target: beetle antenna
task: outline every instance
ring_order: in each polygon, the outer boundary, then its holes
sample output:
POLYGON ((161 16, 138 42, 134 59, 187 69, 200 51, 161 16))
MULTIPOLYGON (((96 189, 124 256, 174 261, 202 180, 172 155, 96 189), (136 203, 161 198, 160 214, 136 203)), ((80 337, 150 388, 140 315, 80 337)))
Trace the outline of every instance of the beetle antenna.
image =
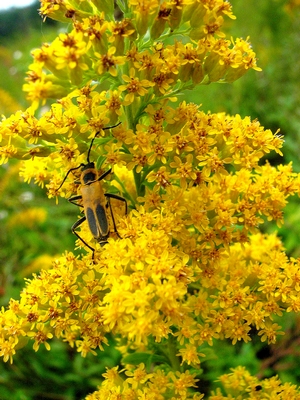
POLYGON ((62 182, 58 188, 57 187, 57 191, 62 187, 68 176, 70 172, 71 172, 78 169, 84 165, 82 164, 81 163, 78 167, 72 168, 68 171, 62 182))
POLYGON ((91 141, 88 152, 87 157, 87 162, 89 165, 90 161, 90 154, 95 138, 98 136, 99 132, 97 132, 91 141))
MULTIPOLYGON (((98 135, 100 131, 98 131, 95 135, 91 141, 88 152, 87 157, 87 163, 90 163, 90 155, 93 144, 95 139, 98 135)), ((121 123, 120 121, 119 123, 113 126, 109 126, 109 127, 102 128, 102 130, 106 130, 114 128, 120 125, 121 123)))

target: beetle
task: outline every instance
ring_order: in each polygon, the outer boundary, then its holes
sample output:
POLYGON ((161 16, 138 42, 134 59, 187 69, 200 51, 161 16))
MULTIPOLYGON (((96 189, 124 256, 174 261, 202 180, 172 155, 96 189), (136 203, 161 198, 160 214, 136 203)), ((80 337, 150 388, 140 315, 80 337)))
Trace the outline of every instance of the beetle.
MULTIPOLYGON (((68 171, 57 191, 62 187, 68 176, 71 172, 81 168, 80 181, 75 181, 75 183, 79 183, 81 194, 69 198, 68 201, 84 209, 84 216, 74 223, 70 230, 93 252, 93 260, 95 249, 86 242, 76 231, 76 230, 86 219, 90 230, 95 240, 99 242, 101 246, 105 245, 110 234, 110 231, 108 217, 108 209, 110 213, 114 230, 119 238, 120 236, 117 230, 110 200, 111 198, 116 199, 125 203, 125 214, 127 214, 127 204, 126 199, 118 195, 104 192, 101 182, 105 177, 111 173, 112 167, 100 175, 98 171, 95 167, 95 163, 90 161, 90 155, 93 144, 99 132, 97 132, 93 138, 89 147, 88 151, 86 164, 81 163, 78 167, 72 168, 68 171), (82 204, 78 203, 80 199, 82 204)), ((117 127, 121 122, 119 124, 112 126, 103 128, 103 130, 111 129, 117 127)))

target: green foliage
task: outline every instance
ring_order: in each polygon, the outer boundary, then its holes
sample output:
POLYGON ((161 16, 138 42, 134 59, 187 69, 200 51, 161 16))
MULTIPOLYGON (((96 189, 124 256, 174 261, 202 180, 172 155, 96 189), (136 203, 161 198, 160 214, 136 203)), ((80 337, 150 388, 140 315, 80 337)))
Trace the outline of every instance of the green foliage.
POLYGON ((0 83, 0 110, 1 114, 9 115, 17 110, 21 108, 25 108, 28 104, 22 91, 22 88, 28 67, 32 61, 31 50, 40 46, 42 42, 50 42, 56 37, 60 25, 52 20, 46 20, 44 23, 37 12, 37 4, 23 9, 15 9, 0 13, 0 74, 1 78, 0 83))
POLYGON ((105 372, 107 367, 112 367, 117 363, 120 358, 120 354, 113 348, 113 343, 97 356, 97 362, 95 362, 95 356, 90 355, 84 358, 73 350, 67 345, 55 339, 51 345, 51 353, 44 348, 40 348, 36 353, 30 349, 26 348, 21 350, 13 365, 0 363, 0 374, 1 400, 39 400, 43 399, 64 400, 75 400, 84 398, 89 392, 93 391, 95 387, 101 383, 101 375, 105 372))

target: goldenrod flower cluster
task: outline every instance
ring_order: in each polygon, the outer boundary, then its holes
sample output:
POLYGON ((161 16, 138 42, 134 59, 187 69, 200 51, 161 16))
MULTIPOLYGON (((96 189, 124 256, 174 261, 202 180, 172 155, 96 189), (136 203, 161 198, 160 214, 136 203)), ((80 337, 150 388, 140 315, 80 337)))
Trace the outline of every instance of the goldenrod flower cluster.
MULTIPOLYGON (((134 371, 130 370, 125 372, 128 377, 123 378, 117 368, 113 368, 109 370, 104 374, 105 380, 100 389, 92 394, 87 396, 85 400, 130 399, 186 399, 199 400, 205 398, 200 393, 188 395, 187 388, 196 386, 198 380, 191 374, 187 371, 184 373, 170 371, 167 374, 160 370, 149 373, 145 372, 145 364, 140 364, 134 371)), ((231 373, 221 376, 219 380, 226 394, 225 396, 219 388, 209 396, 207 400, 258 400, 263 399, 300 400, 300 395, 295 385, 283 384, 277 376, 261 381, 256 377, 251 375, 244 367, 236 367, 231 373)))
POLYGON ((241 400, 277 399, 286 400, 300 400, 300 394, 296 386, 287 383, 283 384, 277 376, 261 381, 256 377, 251 375, 244 367, 238 367, 234 369, 233 368, 231 373, 223 375, 219 379, 225 391, 226 395, 223 395, 220 389, 219 389, 209 397, 209 400, 226 400, 230 399, 241 400))
POLYGON ((234 19, 229 1, 222 0, 118 1, 114 16, 114 0, 41 0, 40 15, 71 24, 72 28, 68 33, 60 33, 56 40, 33 51, 33 60, 24 89, 32 103, 30 108, 2 120, 0 130, 2 163, 12 157, 24 160, 20 175, 26 180, 47 188, 49 197, 66 196, 80 193, 77 170, 60 186, 68 171, 85 163, 92 138, 97 135, 89 156, 103 172, 113 168, 111 180, 105 183, 106 192, 119 193, 127 199, 130 212, 126 216, 116 200, 112 201, 112 209, 118 233, 113 232, 104 246, 97 244, 84 223, 79 235, 96 250, 93 258, 91 252, 78 258, 67 252, 53 262, 53 267, 28 280, 19 301, 11 300, 8 308, 0 313, 0 353, 5 361, 12 360, 16 350, 31 341, 36 351, 41 344, 50 349, 50 339, 55 336, 67 342, 84 356, 106 346, 110 333, 119 339, 119 347, 125 357, 132 352, 143 352, 151 357, 155 345, 161 345, 165 363, 150 372, 142 362, 138 367, 126 363, 125 378, 116 368, 106 373, 102 389, 87 399, 144 398, 201 399, 202 395, 191 390, 201 384, 189 368, 198 369, 205 356, 202 348, 218 340, 251 341, 250 330, 255 330, 262 340, 272 344, 283 332, 273 318, 285 312, 300 312, 299 288, 300 276, 299 260, 288 259, 276 235, 262 235, 259 227, 267 221, 274 221, 280 226, 283 222, 283 210, 290 196, 300 192, 300 178, 289 165, 273 167, 261 159, 270 152, 281 154, 282 138, 261 126, 258 121, 224 114, 203 113, 199 105, 179 100, 184 90, 213 82, 232 82, 252 68, 258 70, 255 55, 248 41, 227 39, 222 29, 225 17, 234 19), (37 107, 47 102, 49 109, 41 114, 37 107))
POLYGON ((188 388, 195 388, 198 380, 188 370, 185 373, 169 371, 168 374, 161 370, 154 371, 149 373, 145 370, 145 366, 142 362, 135 370, 127 369, 125 372, 125 380, 122 374, 125 371, 118 371, 118 367, 110 369, 104 374, 105 380, 101 388, 92 394, 87 396, 86 400, 128 399, 187 399, 198 400, 203 399, 203 394, 197 394, 189 395, 188 388))

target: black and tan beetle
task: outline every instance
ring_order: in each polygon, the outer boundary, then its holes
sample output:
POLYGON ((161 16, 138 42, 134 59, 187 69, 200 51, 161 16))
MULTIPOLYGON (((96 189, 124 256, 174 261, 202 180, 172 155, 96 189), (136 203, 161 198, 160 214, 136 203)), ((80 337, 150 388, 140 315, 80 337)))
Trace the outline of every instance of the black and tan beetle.
MULTIPOLYGON (((57 190, 61 188, 71 172, 81 168, 81 172, 80 181, 75 181, 75 183, 80 183, 80 189, 81 195, 71 196, 68 201, 84 209, 84 216, 74 223, 71 229, 74 234, 93 252, 93 259, 94 255, 95 249, 88 244, 75 230, 86 220, 94 239, 100 243, 100 245, 104 245, 109 237, 110 233, 108 214, 109 209, 114 230, 119 237, 120 237, 117 230, 110 200, 111 198, 119 200, 125 203, 125 214, 127 214, 127 203, 125 199, 118 195, 104 192, 101 182, 106 176, 110 174, 112 170, 111 168, 100 175, 98 171, 95 167, 95 163, 90 161, 90 155, 93 144, 99 132, 97 132, 92 140, 88 151, 86 164, 81 163, 78 167, 71 168, 68 172, 57 190)), ((102 128, 105 130, 117 127, 120 123, 110 127, 102 128)))

